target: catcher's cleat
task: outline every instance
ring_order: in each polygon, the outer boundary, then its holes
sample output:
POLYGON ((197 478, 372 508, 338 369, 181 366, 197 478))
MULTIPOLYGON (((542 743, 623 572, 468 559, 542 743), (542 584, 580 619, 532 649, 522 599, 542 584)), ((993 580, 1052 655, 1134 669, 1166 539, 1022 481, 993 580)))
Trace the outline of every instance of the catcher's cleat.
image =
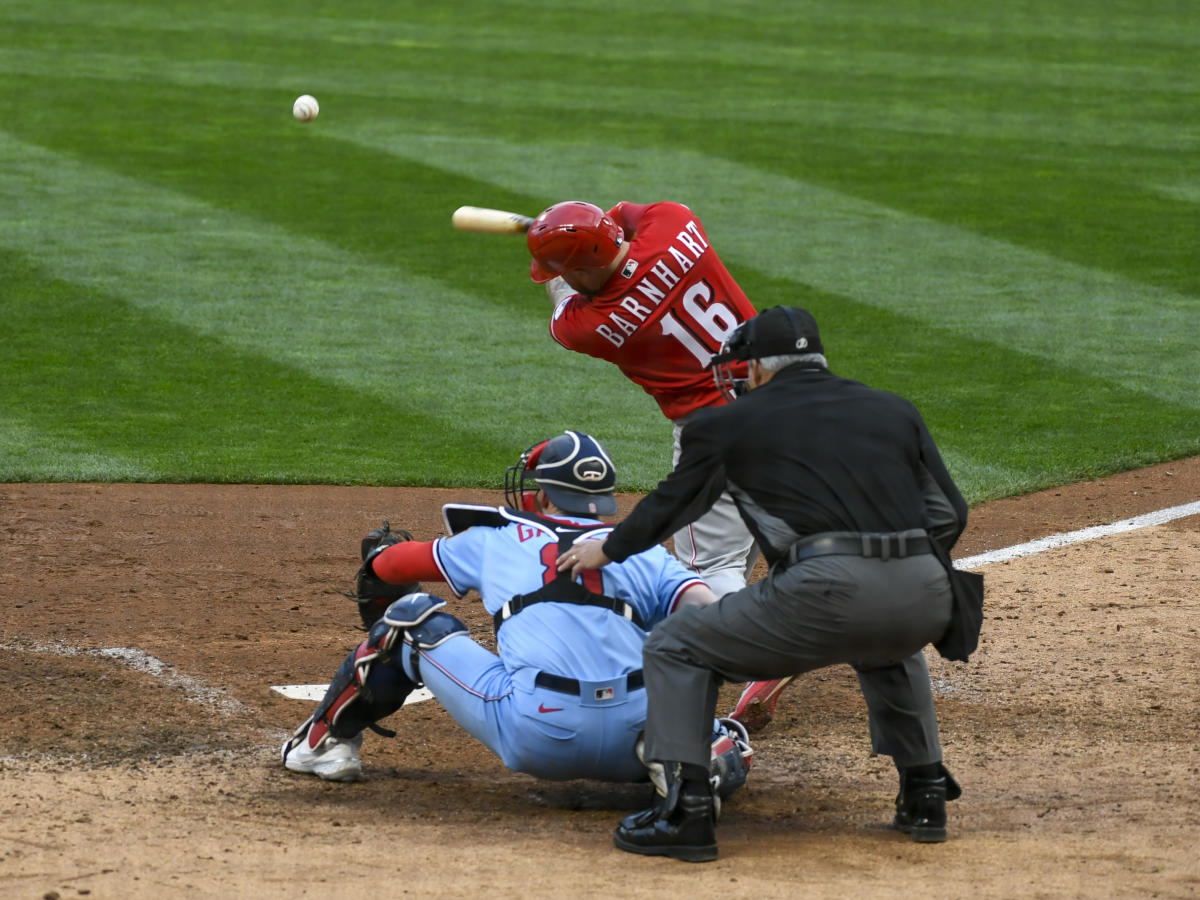
POLYGON ((775 709, 782 691, 796 676, 788 676, 780 679, 750 682, 744 690, 729 717, 741 723, 749 733, 761 730, 772 720, 775 709))
POLYGON ((349 739, 339 739, 327 734, 316 749, 311 749, 306 736, 296 743, 294 738, 284 743, 282 750, 283 765, 289 770, 298 773, 315 775, 324 780, 347 782, 363 780, 363 769, 358 754, 358 748, 362 742, 361 734, 349 739))

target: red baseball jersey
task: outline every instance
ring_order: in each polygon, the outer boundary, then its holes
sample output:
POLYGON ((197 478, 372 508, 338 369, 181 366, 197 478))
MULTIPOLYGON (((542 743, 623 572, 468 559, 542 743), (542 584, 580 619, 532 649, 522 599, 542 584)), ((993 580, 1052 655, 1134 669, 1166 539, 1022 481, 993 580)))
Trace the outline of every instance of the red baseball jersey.
POLYGON ((673 421, 698 409, 727 402, 714 385, 708 363, 737 326, 757 313, 711 246, 699 219, 685 205, 668 202, 641 205, 622 202, 608 212, 632 238, 627 257, 597 295, 572 294, 554 309, 549 332, 563 347, 614 363, 657 401, 664 414, 673 421))

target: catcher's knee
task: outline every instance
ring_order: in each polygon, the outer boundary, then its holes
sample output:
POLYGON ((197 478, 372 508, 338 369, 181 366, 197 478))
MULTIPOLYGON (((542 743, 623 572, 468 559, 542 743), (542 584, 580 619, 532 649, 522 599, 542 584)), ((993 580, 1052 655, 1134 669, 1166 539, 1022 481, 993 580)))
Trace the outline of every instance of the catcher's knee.
POLYGON ((447 601, 427 593, 413 593, 394 602, 389 606, 377 626, 385 625, 396 633, 404 635, 403 641, 411 646, 407 667, 415 680, 420 682, 418 650, 433 649, 456 635, 468 633, 468 627, 453 615, 440 611, 447 601))
POLYGON ((381 621, 389 627, 403 631, 409 642, 423 649, 430 649, 439 645, 454 635, 468 632, 467 626, 451 614, 438 611, 446 605, 446 601, 427 593, 414 593, 393 602, 387 609, 381 621))

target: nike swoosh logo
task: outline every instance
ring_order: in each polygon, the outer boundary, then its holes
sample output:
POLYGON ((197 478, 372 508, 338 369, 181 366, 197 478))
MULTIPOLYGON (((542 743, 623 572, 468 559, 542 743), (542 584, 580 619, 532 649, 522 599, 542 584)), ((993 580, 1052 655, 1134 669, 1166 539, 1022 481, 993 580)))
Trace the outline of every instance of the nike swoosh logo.
POLYGON ((558 711, 562 711, 563 708, 551 708, 547 707, 542 704, 539 704, 538 711, 541 713, 546 713, 558 711))

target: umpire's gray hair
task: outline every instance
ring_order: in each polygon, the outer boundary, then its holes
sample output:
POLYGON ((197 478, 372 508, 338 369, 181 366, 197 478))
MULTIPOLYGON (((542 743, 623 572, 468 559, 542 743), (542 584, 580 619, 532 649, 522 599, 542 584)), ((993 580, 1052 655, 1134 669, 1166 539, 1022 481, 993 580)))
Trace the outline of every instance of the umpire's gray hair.
POLYGON ((826 357, 820 353, 810 353, 806 354, 794 354, 770 356, 764 357, 757 360, 758 364, 766 371, 774 372, 794 364, 800 363, 810 366, 819 366, 823 368, 828 368, 826 357))

